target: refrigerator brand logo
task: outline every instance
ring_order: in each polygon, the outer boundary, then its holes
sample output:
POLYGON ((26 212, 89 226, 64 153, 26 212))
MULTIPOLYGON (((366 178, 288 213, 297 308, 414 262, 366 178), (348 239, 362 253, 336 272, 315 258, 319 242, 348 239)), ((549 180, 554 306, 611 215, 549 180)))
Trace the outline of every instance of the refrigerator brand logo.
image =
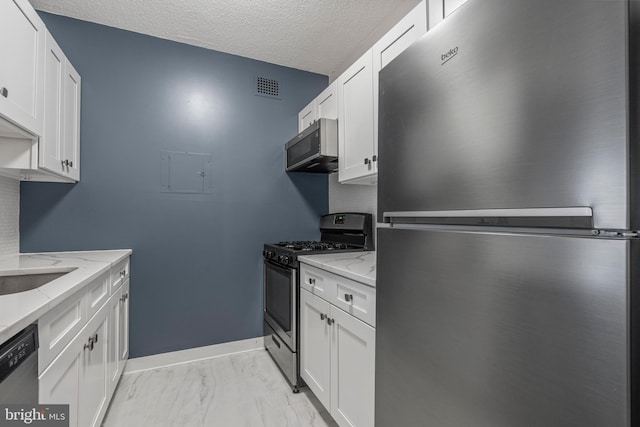
POLYGON ((441 55, 441 61, 443 61, 441 65, 443 65, 446 63, 458 54, 459 48, 457 45, 456 47, 451 49, 447 52, 441 55))

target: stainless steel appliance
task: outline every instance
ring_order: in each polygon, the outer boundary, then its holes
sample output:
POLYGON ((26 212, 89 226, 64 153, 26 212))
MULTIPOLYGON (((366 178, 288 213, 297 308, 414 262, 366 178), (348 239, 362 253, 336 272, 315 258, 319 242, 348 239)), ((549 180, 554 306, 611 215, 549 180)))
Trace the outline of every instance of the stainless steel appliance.
POLYGON ((321 240, 316 242, 305 241, 285 242, 264 245, 264 333, 265 347, 290 383, 295 393, 303 383, 299 376, 298 335, 299 317, 299 263, 297 257, 301 255, 337 252, 345 252, 373 250, 372 214, 354 213, 339 213, 322 216, 320 222, 321 240))
POLYGON ((376 426, 417 425, 456 427, 625 427, 640 425, 639 385, 640 245, 637 231, 640 227, 639 88, 640 2, 611 0, 470 0, 380 72, 379 187, 379 217, 391 225, 378 231, 376 369, 376 426))
POLYGON ((0 346, 0 404, 38 404, 38 345, 37 324, 29 326, 0 346))
POLYGON ((322 118, 316 121, 306 129, 288 142, 285 146, 286 156, 286 171, 325 173, 334 172, 338 167, 338 160, 337 141, 338 137, 336 120, 322 118))

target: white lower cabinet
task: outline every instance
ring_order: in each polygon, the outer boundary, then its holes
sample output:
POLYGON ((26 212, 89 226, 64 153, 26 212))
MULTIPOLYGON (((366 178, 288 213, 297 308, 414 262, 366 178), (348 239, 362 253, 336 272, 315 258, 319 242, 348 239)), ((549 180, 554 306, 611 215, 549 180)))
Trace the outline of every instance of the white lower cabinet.
POLYGON ((74 341, 49 365, 47 369, 39 378, 39 402, 49 404, 69 404, 69 427, 78 427, 78 422, 77 416, 78 412, 79 385, 83 350, 79 345, 81 338, 85 338, 78 335, 74 341))
POLYGON ((100 313, 95 316, 87 325, 84 333, 80 334, 81 355, 78 409, 78 423, 79 427, 87 426, 91 427, 100 426, 107 407, 107 357, 108 313, 107 306, 103 306, 100 313))
POLYGON ((300 354, 301 376, 308 386, 314 393, 318 399, 326 408, 330 408, 330 388, 331 342, 330 335, 331 327, 327 321, 327 316, 330 311, 329 303, 313 295, 305 289, 301 289, 300 308, 300 354))
POLYGON ((120 309, 118 341, 119 361, 119 367, 121 371, 123 370, 129 355, 129 294, 130 284, 128 278, 122 287, 122 296, 119 301, 121 305, 120 309))
POLYGON ((70 427, 91 427, 100 425, 106 408, 106 361, 107 313, 107 306, 104 306, 47 368, 39 378, 39 401, 44 404, 70 404, 70 427))
POLYGON ((333 305, 312 294, 305 289, 301 289, 300 309, 301 313, 300 351, 301 375, 303 379, 339 425, 343 427, 365 427, 374 425, 375 333, 375 329, 333 305))
POLYGON ((39 319, 39 327, 44 333, 41 339, 41 346, 45 346, 47 356, 39 359, 44 362, 39 379, 39 403, 44 404, 70 404, 70 427, 100 427, 111 397, 124 370, 129 351, 129 299, 128 259, 126 273, 116 275, 114 272, 120 265, 113 267, 111 272, 100 276, 80 291, 39 319), (48 345, 47 341, 60 342, 70 335, 76 335, 64 346, 48 345), (110 277, 121 276, 120 286, 112 289, 110 277), (58 328, 67 331, 80 331, 75 334, 58 332, 58 328), (81 328, 75 330, 80 322, 81 328))
POLYGON ((108 317, 109 327, 108 331, 107 366, 107 395, 112 396, 114 392, 121 374, 121 369, 119 365, 119 344, 120 317, 121 307, 122 290, 120 287, 113 295, 108 305, 108 317))

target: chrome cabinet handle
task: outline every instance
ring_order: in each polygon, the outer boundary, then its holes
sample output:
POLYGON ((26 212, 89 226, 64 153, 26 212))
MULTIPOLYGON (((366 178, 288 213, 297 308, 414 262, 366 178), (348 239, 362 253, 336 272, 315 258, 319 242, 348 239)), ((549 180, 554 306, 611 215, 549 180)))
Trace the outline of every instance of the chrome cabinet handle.
POLYGON ((353 300, 353 295, 351 294, 345 294, 344 296, 345 302, 352 302, 353 300))
POLYGON ((129 296, 129 292, 128 292, 124 294, 120 299, 121 302, 125 302, 128 298, 129 296))
POLYGON ((315 285, 315 279, 311 278, 309 280, 309 284, 311 285, 315 285))
POLYGON ((370 160, 367 158, 364 159, 364 164, 367 165, 370 163, 370 160))
POLYGON ((123 270, 119 272, 120 277, 124 277, 126 276, 126 272, 127 271, 123 270))
POLYGON ((99 342, 98 341, 98 335, 97 333, 93 336, 88 338, 88 344, 84 344, 83 349, 84 350, 89 349, 89 351, 93 351, 95 343, 99 342))
POLYGON ((0 95, 1 95, 6 98, 8 98, 8 89, 6 87, 2 87, 1 89, 0 87, 0 95))
POLYGON ((71 161, 69 161, 69 166, 72 167, 73 167, 73 162, 71 161))
POLYGON ((327 316, 327 321, 328 325, 332 325, 334 323, 334 319, 328 318, 327 316))
POLYGON ((375 162, 377 161, 377 155, 373 155, 372 157, 372 161, 375 162))
POLYGON ((321 320, 325 320, 327 317, 328 316, 322 313, 320 313, 320 318, 321 320))

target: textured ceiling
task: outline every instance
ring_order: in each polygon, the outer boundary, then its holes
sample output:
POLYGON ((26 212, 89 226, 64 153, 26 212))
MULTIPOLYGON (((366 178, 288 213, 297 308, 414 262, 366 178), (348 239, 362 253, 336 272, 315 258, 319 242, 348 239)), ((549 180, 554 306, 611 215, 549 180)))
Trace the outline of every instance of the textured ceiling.
POLYGON ((35 9, 185 43, 330 76, 331 81, 419 2, 418 0, 55 0, 30 0, 35 9))

